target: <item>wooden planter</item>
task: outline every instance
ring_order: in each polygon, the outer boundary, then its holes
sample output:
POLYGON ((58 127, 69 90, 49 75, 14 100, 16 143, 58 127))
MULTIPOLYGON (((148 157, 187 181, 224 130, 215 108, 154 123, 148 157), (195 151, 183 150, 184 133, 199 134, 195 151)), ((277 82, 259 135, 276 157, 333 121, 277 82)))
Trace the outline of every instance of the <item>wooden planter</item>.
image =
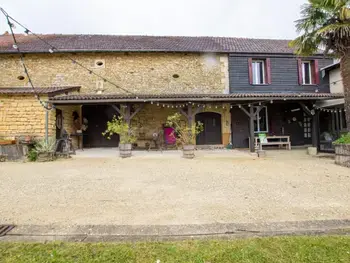
POLYGON ((16 143, 16 141, 14 140, 0 140, 0 145, 11 145, 16 143))
POLYGON ((41 152, 43 153, 38 153, 37 157, 37 161, 39 162, 43 162, 52 161, 54 160, 54 152, 41 152))
POLYGON ((189 159, 193 159, 195 156, 194 152, 195 150, 195 145, 184 145, 183 148, 183 158, 189 159))
POLYGON ((132 144, 119 144, 119 149, 120 157, 122 158, 126 158, 131 157, 132 153, 132 144))
POLYGON ((350 144, 335 144, 335 163, 342 166, 349 167, 350 167, 350 144))

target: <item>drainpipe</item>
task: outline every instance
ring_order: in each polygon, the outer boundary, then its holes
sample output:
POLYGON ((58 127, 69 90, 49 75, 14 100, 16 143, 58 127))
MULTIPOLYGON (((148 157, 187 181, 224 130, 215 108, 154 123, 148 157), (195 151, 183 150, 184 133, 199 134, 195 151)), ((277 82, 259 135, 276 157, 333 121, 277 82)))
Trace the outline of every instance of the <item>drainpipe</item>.
MULTIPOLYGON (((49 110, 45 109, 46 110, 45 113, 45 140, 48 145, 48 130, 49 114, 49 110)), ((48 103, 46 103, 46 106, 48 106, 48 103)))

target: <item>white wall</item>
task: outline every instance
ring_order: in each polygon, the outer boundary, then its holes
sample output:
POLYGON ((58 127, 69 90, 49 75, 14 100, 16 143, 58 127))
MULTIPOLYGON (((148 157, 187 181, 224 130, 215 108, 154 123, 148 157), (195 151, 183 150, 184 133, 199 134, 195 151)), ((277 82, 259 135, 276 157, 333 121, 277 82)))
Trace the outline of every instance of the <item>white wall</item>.
POLYGON ((330 84, 330 92, 333 93, 342 93, 344 92, 342 79, 341 76, 340 68, 335 68, 337 69, 334 69, 329 72, 330 84))

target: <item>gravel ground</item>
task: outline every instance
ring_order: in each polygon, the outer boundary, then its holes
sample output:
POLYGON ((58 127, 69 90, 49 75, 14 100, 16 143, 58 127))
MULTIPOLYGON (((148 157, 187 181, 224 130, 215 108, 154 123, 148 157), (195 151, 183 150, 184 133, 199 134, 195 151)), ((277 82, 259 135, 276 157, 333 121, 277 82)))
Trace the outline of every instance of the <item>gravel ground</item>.
POLYGON ((178 152, 166 153, 137 153, 135 157, 128 159, 121 159, 114 157, 88 157, 88 151, 75 158, 47 163, 0 163, 0 223, 29 224, 97 224, 150 225, 226 223, 254 223, 284 221, 330 219, 350 219, 350 169, 334 165, 331 159, 306 156, 305 150, 277 151, 268 151, 266 159, 259 159, 237 151, 198 152, 198 157, 193 160, 181 159, 178 152))

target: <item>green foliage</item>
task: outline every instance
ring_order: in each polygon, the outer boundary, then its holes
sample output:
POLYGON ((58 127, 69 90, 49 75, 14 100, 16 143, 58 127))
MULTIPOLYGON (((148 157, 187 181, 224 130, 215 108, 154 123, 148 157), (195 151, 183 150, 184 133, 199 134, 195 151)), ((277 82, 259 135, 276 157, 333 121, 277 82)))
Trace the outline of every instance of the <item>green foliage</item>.
POLYGON ((344 262, 349 262, 350 236, 296 236, 253 238, 230 240, 211 240, 167 242, 152 242, 114 243, 110 242, 104 243, 69 243, 59 242, 37 243, 11 243, 1 242, 0 249, 0 262, 13 263, 42 263, 46 262, 65 263, 90 263, 94 262, 113 263, 117 262, 140 263, 154 263, 158 260, 162 263, 173 263, 177 262, 200 263, 208 262, 215 263, 232 263, 236 262, 265 263, 280 263, 284 262, 303 263, 316 263, 323 262, 327 263, 344 262))
POLYGON ((38 154, 33 147, 32 149, 28 151, 27 157, 29 161, 34 162, 37 160, 38 154))
POLYGON ((290 42, 290 46, 296 48, 296 54, 309 55, 316 53, 320 48, 324 49, 325 53, 331 52, 340 57, 346 49, 347 50, 350 45, 350 10, 349 6, 350 2, 349 0, 309 0, 309 3, 302 6, 301 14, 302 18, 296 21, 296 25, 297 31, 302 34, 297 38, 290 42))
POLYGON ((120 143, 123 144, 131 144, 136 142, 137 140, 137 136, 136 138, 135 132, 126 122, 120 115, 118 118, 115 115, 112 120, 107 122, 107 129, 102 134, 102 135, 107 137, 107 139, 110 139, 113 134, 119 134, 120 138, 120 143))
POLYGON ((350 133, 346 133, 348 134, 343 134, 340 138, 333 142, 333 143, 338 144, 350 144, 350 133))
POLYGON ((199 122, 193 124, 192 127, 188 127, 188 125, 183 125, 180 123, 181 117, 180 113, 176 113, 167 117, 167 125, 168 125, 174 128, 175 132, 176 132, 177 138, 181 143, 183 145, 190 145, 195 143, 196 137, 198 135, 203 131, 203 123, 199 122))
POLYGON ((45 138, 44 138, 37 141, 36 142, 34 146, 34 150, 37 154, 42 153, 46 153, 53 152, 55 151, 56 143, 56 139, 52 137, 49 137, 47 142, 45 138))

